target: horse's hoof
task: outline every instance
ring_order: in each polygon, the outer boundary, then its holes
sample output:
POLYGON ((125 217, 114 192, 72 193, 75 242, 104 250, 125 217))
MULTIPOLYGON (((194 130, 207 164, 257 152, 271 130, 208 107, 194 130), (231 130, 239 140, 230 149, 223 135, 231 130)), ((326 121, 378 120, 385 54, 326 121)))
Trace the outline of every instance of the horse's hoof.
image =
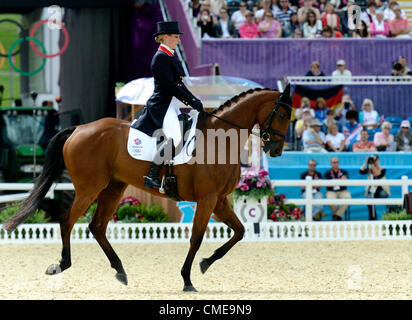
POLYGON ((116 279, 120 281, 122 284, 127 285, 128 285, 127 275, 124 273, 117 273, 116 275, 116 279))
POLYGON ((194 287, 193 285, 188 285, 190 286, 184 286, 183 291, 186 292, 198 292, 194 287))
POLYGON ((53 275, 58 274, 62 272, 62 270, 59 264, 53 264, 55 265, 51 265, 47 268, 46 273, 48 275, 53 275))
POLYGON ((207 263, 206 259, 202 259, 199 264, 200 264, 200 269, 203 275, 205 273, 210 266, 208 262, 207 263))

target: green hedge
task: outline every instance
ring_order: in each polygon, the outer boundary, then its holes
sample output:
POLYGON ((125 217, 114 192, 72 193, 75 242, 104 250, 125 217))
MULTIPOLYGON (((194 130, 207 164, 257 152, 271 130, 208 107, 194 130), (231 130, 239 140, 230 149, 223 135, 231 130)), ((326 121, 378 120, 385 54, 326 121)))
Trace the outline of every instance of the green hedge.
MULTIPOLYGON (((163 209, 160 205, 154 204, 145 205, 141 203, 134 205, 127 201, 126 203, 120 204, 113 217, 113 221, 117 222, 132 223, 164 222, 169 222, 169 217, 165 214, 163 209)), ((20 209, 22 205, 15 204, 10 207, 8 207, 0 211, 0 223, 2 223, 8 219, 20 209)), ((31 215, 24 223, 47 223, 51 219, 45 217, 45 211, 41 210, 37 210, 35 214, 31 215)), ((90 223, 97 208, 97 201, 89 207, 87 211, 77 222, 82 223, 90 223)))

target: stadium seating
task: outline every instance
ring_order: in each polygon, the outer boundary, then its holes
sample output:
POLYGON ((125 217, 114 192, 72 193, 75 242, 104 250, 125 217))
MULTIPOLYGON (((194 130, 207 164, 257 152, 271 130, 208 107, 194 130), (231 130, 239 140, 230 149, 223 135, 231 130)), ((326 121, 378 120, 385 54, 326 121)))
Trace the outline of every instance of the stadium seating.
POLYGON ((393 125, 392 126, 396 125, 400 126, 401 123, 403 119, 401 117, 393 116, 387 116, 386 118, 385 116, 385 121, 389 122, 393 125))

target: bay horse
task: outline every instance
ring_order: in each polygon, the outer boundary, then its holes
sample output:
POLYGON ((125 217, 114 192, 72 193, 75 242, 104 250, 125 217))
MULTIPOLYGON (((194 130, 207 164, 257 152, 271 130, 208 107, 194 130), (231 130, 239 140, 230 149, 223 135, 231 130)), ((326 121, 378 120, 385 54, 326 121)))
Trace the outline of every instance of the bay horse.
MULTIPOLYGON (((59 213, 62 247, 61 259, 58 264, 50 265, 45 273, 50 275, 60 273, 71 266, 70 236, 75 223, 97 198, 97 209, 89 225, 89 229, 109 260, 112 268, 116 270, 116 278, 127 286, 127 276, 121 262, 106 237, 106 228, 116 209, 124 191, 129 184, 143 190, 144 180, 150 166, 150 162, 137 160, 128 155, 127 140, 130 127, 129 122, 113 118, 105 118, 86 124, 63 129, 50 140, 44 167, 28 197, 23 202, 23 207, 4 223, 3 228, 10 233, 40 206, 54 180, 58 178, 65 166, 70 176, 75 189, 75 197, 71 207, 67 212, 59 213)), ((214 164, 202 163, 175 165, 174 173, 178 178, 178 188, 180 196, 185 200, 197 202, 189 250, 181 271, 184 284, 183 290, 197 292, 190 279, 191 268, 194 258, 200 246, 212 212, 218 221, 223 222, 234 231, 234 235, 208 258, 201 260, 200 265, 202 274, 217 260, 221 258, 243 237, 245 229, 233 210, 227 197, 236 187, 240 178, 240 162, 233 164, 219 164, 216 160, 214 164)), ((269 89, 252 89, 230 99, 207 116, 201 133, 205 134, 210 129, 235 129, 238 133, 242 129, 248 129, 247 138, 255 124, 259 124, 264 151, 273 157, 281 155, 291 115, 290 85, 282 94, 278 91, 269 89)), ((196 149, 196 155, 201 151, 206 154, 217 146, 205 144, 202 150, 196 149)), ((166 197, 154 189, 144 189, 157 196, 166 197)), ((245 145, 246 139, 237 142, 241 146, 245 145)), ((230 155, 230 148, 226 148, 227 160, 230 155)), ((237 148, 239 156, 242 148, 237 148)))

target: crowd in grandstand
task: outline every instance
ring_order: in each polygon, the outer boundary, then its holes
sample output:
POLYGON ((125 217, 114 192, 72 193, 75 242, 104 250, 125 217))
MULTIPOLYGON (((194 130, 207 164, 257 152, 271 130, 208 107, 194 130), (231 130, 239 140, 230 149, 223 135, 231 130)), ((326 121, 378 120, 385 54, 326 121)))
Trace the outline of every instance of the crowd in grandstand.
POLYGON ((229 0, 191 0, 190 6, 201 30, 202 38, 320 38, 341 37, 364 38, 410 37, 410 25, 405 13, 401 8, 398 2, 394 0, 370 0, 362 10, 359 21, 354 20, 349 18, 354 10, 352 6, 357 5, 355 0, 249 0, 245 1, 229 0))
POLYGON ((387 151, 412 151, 412 134, 410 131, 410 121, 412 118, 406 119, 401 119, 397 117, 389 117, 386 119, 375 110, 372 99, 365 98, 358 112, 349 94, 343 94, 341 102, 332 108, 327 106, 324 98, 318 97, 316 101, 315 108, 311 107, 309 98, 302 97, 300 107, 295 109, 293 122, 294 132, 294 138, 297 143, 297 149, 307 152, 341 152, 345 151, 362 152, 387 151))

